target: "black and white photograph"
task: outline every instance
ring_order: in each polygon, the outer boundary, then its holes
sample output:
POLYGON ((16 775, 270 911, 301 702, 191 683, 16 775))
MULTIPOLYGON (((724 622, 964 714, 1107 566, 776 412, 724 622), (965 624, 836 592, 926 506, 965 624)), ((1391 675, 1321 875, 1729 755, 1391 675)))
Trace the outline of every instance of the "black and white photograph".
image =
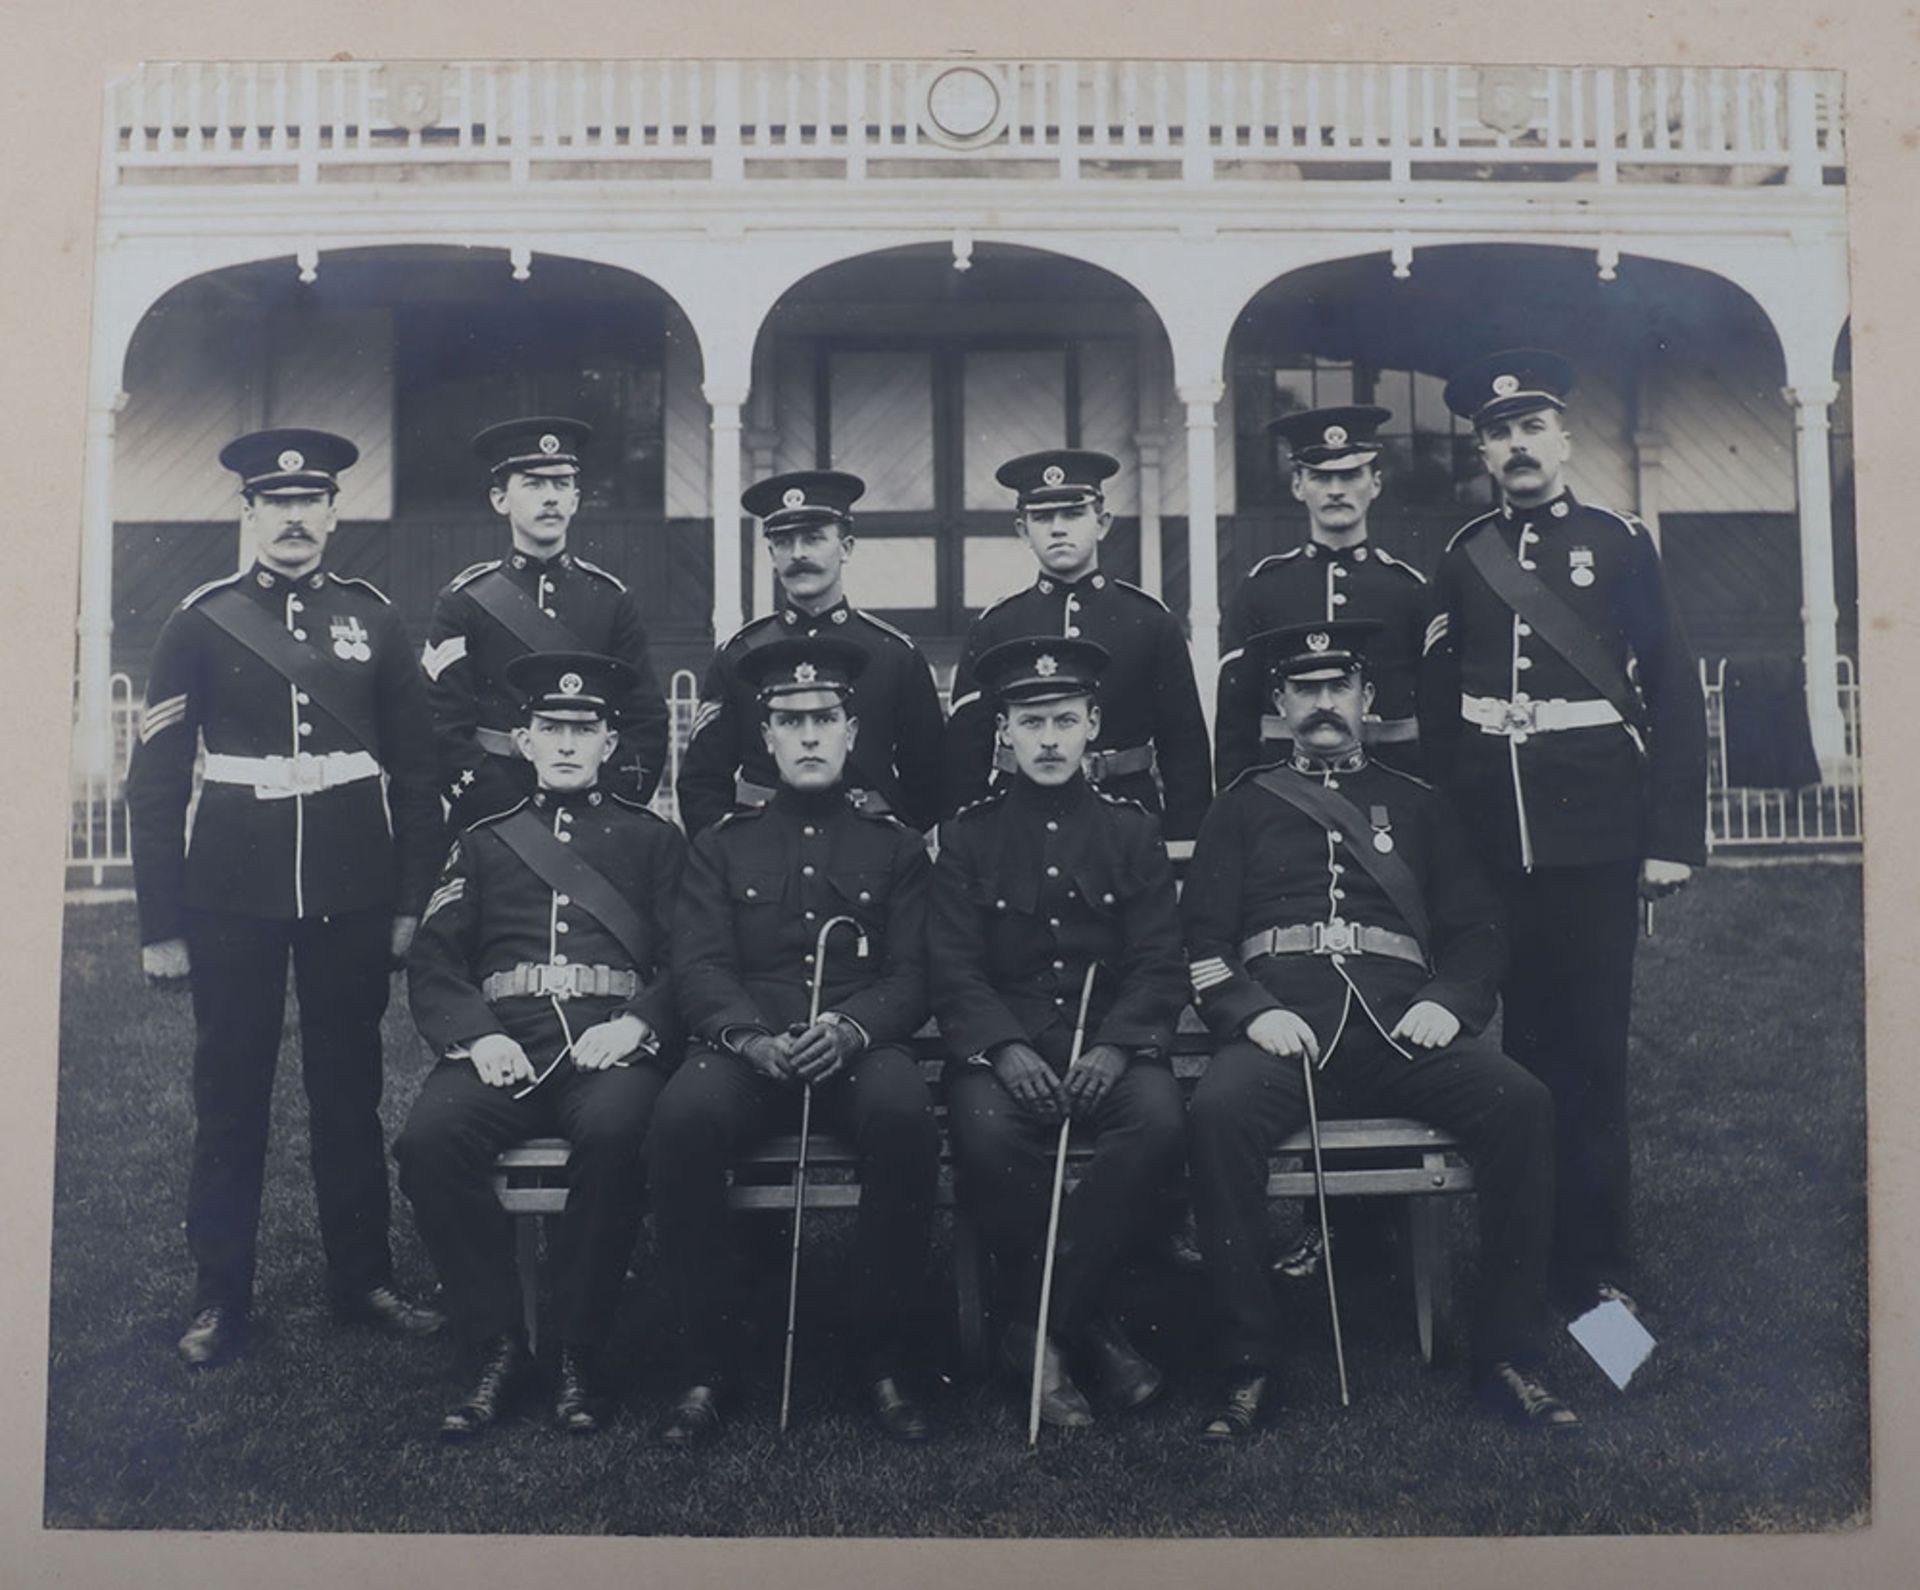
POLYGON ((1816 64, 1398 62, 1098 55, 468 57, 450 32, 444 59, 152 59, 102 77, 63 900, 41 1524, 49 1532, 1018 1540, 1804 1535, 1861 1530, 1874 1517, 1869 1310, 1862 582, 1856 540, 1847 73, 1816 64))

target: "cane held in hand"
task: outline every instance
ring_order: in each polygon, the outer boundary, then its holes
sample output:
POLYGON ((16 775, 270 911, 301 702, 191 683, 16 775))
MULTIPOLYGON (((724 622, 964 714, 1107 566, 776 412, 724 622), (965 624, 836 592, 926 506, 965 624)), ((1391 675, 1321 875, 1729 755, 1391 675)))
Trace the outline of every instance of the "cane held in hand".
MULTIPOLYGON (((1062 1205, 1071 1117, 1068 1113, 1061 1123, 1057 1143, 1031 1377, 1028 1438, 1030 1448, 1038 1446, 1044 1357, 1047 1342, 1052 1285, 1056 1259, 1056 1245, 1062 1205)), ((1092 961, 1085 975, 1067 1068, 1069 1072, 1081 1056, 1091 995, 1100 964, 1092 961)))
POLYGON ((1301 1058, 1309 1123, 1315 1190, 1322 1249, 1322 1264, 1325 1275, 1342 1406, 1351 1406, 1334 1270, 1334 1256, 1328 1221, 1321 1139, 1313 1082, 1313 1062, 1308 1052, 1303 1048, 1301 1058))
MULTIPOLYGON (((779 1430, 784 1436, 789 1424, 796 1330, 797 1296, 810 1132, 812 1082, 803 1083, 802 1113, 794 1185, 793 1215, 779 1430)), ((855 917, 840 915, 825 921, 816 937, 807 1026, 812 1027, 819 1020, 828 939, 836 927, 847 926, 858 932, 856 956, 864 959, 869 953, 869 940, 855 917)))

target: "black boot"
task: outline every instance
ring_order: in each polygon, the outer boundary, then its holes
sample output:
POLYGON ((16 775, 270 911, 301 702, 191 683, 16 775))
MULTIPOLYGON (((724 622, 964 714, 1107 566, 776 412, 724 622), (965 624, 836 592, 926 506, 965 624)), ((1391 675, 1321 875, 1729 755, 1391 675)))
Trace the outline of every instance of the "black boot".
POLYGON ((1270 1415, 1278 1399, 1274 1380, 1266 1370, 1256 1366, 1247 1365, 1236 1370, 1230 1379, 1228 1393, 1223 1406, 1200 1431, 1201 1439, 1209 1442, 1230 1443, 1246 1439, 1261 1422, 1270 1415))
POLYGON ((490 1338, 484 1345, 481 1371, 470 1394, 444 1417, 439 1430, 444 1440, 463 1441, 478 1435, 498 1422, 509 1410, 513 1400, 532 1370, 532 1364, 524 1340, 515 1333, 490 1338))
POLYGON ((564 1344, 560 1349, 554 1405, 555 1422, 563 1429, 572 1434, 587 1435, 596 1433, 603 1427, 605 1406, 591 1352, 586 1348, 564 1344))
POLYGON ((1082 1338, 1096 1366, 1103 1392, 1122 1408, 1137 1409, 1155 1400, 1165 1387, 1165 1375, 1135 1347, 1115 1318, 1106 1315, 1089 1325, 1082 1338))

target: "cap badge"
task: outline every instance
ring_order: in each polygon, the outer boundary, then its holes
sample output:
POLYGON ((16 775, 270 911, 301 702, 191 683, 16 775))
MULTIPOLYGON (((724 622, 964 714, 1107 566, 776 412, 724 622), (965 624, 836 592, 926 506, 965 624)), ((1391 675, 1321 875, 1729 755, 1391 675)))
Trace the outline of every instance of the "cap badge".
POLYGON ((1348 441, 1350 435, 1344 427, 1337 425, 1331 425, 1326 428, 1323 434, 1323 438, 1326 445, 1334 447, 1344 446, 1348 441))
POLYGON ((1057 464, 1047 466, 1043 471, 1042 476, 1043 483, 1047 486, 1054 487, 1062 485, 1066 479, 1066 473, 1063 467, 1057 464))
POLYGON ((1306 638, 1306 644, 1309 651, 1316 653, 1324 652, 1330 648, 1330 636, 1324 632, 1310 632, 1306 638))
POLYGON ((1499 374, 1491 382, 1492 390, 1496 396, 1503 397, 1511 396, 1519 390, 1520 386, 1519 378, 1511 374, 1499 374))
POLYGON ((581 675, 576 672, 563 673, 558 682, 558 690, 562 695, 573 696, 581 694, 584 689, 584 681, 581 675))
POLYGON ((813 663, 803 662, 796 666, 794 673, 795 682, 801 684, 813 684, 817 678, 817 668, 813 663))
POLYGON ((790 509, 804 506, 806 502, 806 497, 803 489, 796 486, 787 489, 783 494, 782 503, 784 507, 790 509))
POLYGON ((1050 654, 1042 654, 1035 661, 1035 673, 1044 678, 1050 678, 1058 672, 1059 665, 1056 659, 1050 654))
POLYGON ((539 438, 538 445, 539 450, 543 455, 552 456, 558 454, 561 446, 559 437, 552 433, 545 433, 539 438))
POLYGON ((293 449, 288 449, 280 453, 277 462, 280 470, 290 472, 299 471, 305 468, 305 459, 302 453, 293 449))

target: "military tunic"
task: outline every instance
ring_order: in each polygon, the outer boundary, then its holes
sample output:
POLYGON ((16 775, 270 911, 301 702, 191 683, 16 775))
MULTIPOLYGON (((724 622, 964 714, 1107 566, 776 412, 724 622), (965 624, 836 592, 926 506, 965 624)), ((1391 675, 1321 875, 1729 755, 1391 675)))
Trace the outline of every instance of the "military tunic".
POLYGON ((1101 734, 1094 746, 1092 775, 1102 788, 1162 813, 1168 839, 1189 839, 1195 834, 1212 792, 1208 736, 1185 634, 1179 622, 1157 598, 1126 582, 1095 571, 1072 584, 1048 576, 984 609, 971 624, 954 678, 946 757, 946 807, 952 811, 985 793, 994 767, 995 707, 980 691, 974 676, 975 661, 1000 642, 1032 635, 1061 635, 1095 641, 1111 654, 1101 682, 1101 734), (1140 767, 1103 772, 1100 761, 1115 756, 1140 767), (1144 764, 1150 748, 1159 777, 1144 764))
POLYGON ((457 838, 408 960, 410 998, 415 1024, 441 1061, 424 1085, 395 1149, 402 1181, 457 1323, 476 1338, 513 1330, 520 1311, 511 1225, 491 1186, 491 1163, 500 1147, 531 1136, 562 1135, 572 1143, 560 1236, 565 1259, 556 1281, 556 1333, 563 1342, 595 1348, 609 1331, 642 1211, 642 1147, 655 1100, 679 1055, 680 1027, 670 971, 671 918, 686 854, 680 831, 624 796, 595 790, 539 793, 457 838), (500 830, 522 813, 540 822, 633 907, 644 935, 636 955, 577 899, 540 877, 507 843, 500 830), (645 1024, 649 1036, 623 1066, 580 1071, 562 1053, 581 1032, 629 1013, 645 1024), (525 1100, 514 1097, 526 1084, 495 1088, 481 1081, 469 1058, 474 1041, 498 1032, 519 1041, 540 1080, 525 1100), (546 967, 602 992, 540 992, 516 971, 546 967), (608 988, 604 973, 631 975, 632 988, 608 988))
POLYGON ((1244 1036, 1250 1024, 1268 1010, 1291 1010, 1311 1027, 1319 1045, 1318 1103, 1323 1116, 1412 1115, 1460 1135, 1475 1166, 1483 1269, 1475 1313, 1474 1352, 1482 1362, 1527 1357, 1535 1335, 1545 1266, 1552 1167, 1551 1108, 1545 1089, 1478 1035, 1492 1015, 1505 952, 1498 905, 1447 801, 1428 785, 1356 754, 1335 767, 1297 761, 1245 775, 1218 798, 1203 825, 1181 901, 1197 1008, 1221 1043, 1189 1107, 1189 1144, 1197 1223, 1219 1320, 1223 1361, 1275 1367, 1284 1351, 1282 1324, 1265 1259, 1267 1157, 1274 1144, 1307 1124, 1301 1062, 1273 1057, 1244 1036), (1428 915, 1426 937, 1354 852, 1355 843, 1259 785, 1262 776, 1318 785, 1357 807, 1380 846, 1405 863, 1428 915), (1453 1042, 1429 1051, 1390 1036, 1407 1010, 1430 1000, 1460 1020, 1453 1042), (1247 941, 1274 929, 1313 932, 1317 925, 1322 951, 1275 953, 1247 941), (1355 948, 1342 935, 1363 928, 1355 948))
POLYGON ((296 975, 316 1191, 331 1289, 346 1298, 390 1281, 387 1180, 378 1108, 382 1084, 380 1023, 388 998, 392 918, 421 910, 443 842, 425 700, 411 644, 385 598, 367 582, 315 571, 294 580, 260 565, 195 591, 165 622, 156 646, 127 790, 142 941, 186 940, 197 1032, 193 1071, 196 1122, 186 1228, 197 1271, 195 1310, 218 1304, 243 1314, 250 1306, 273 1077, 283 1022, 289 955, 296 975), (222 625, 259 626, 291 641, 304 688, 222 625), (199 743, 207 751, 203 781, 188 823, 199 743))
POLYGON ((1174 882, 1157 821, 1136 804, 1094 792, 1082 776, 1048 789, 1017 773, 943 825, 928 926, 934 1011, 955 1063, 948 1070, 948 1114, 963 1194, 981 1220, 1003 1270, 1008 1306, 1019 1317, 1037 1306, 1057 1127, 1017 1105, 984 1061, 1010 1041, 1032 1045, 1059 1075, 1066 1071, 1086 968, 1098 963, 1084 1045, 1111 1045, 1127 1052, 1131 1063, 1086 1124, 1095 1137, 1094 1155, 1062 1209, 1051 1319, 1056 1332, 1070 1338, 1094 1317, 1118 1256, 1148 1220, 1183 1156, 1183 1100, 1164 1057, 1187 993, 1174 882))
POLYGON ((850 708, 860 727, 845 776, 849 788, 878 796, 884 808, 912 827, 925 830, 939 813, 940 763, 945 721, 930 665, 905 634, 844 602, 812 616, 789 607, 750 622, 717 650, 701 687, 700 704, 676 785, 680 814, 689 834, 698 834, 736 806, 764 804, 780 780, 758 729, 762 717, 753 690, 738 676, 738 663, 747 653, 773 640, 832 633, 862 646, 869 654, 850 708), (738 800, 741 785, 749 786, 747 801, 738 800))
POLYGON ((1245 649, 1248 639, 1269 630, 1318 620, 1372 619, 1383 626, 1367 645, 1367 675, 1376 692, 1367 726, 1370 749, 1395 765, 1418 771, 1415 711, 1417 674, 1428 613, 1426 580, 1416 569, 1367 541, 1339 549, 1310 540, 1303 545, 1261 560, 1228 599, 1222 618, 1215 726, 1215 767, 1218 786, 1224 788, 1249 767, 1282 756, 1291 737, 1276 714, 1265 673, 1245 649))
POLYGON ((807 1023, 816 942, 822 926, 838 915, 855 919, 828 937, 821 1006, 855 1023, 865 1043, 839 1073, 814 1087, 813 1122, 848 1142, 862 1163, 854 1299, 866 1373, 870 1380, 908 1368, 923 1293, 939 1144, 930 1096, 904 1043, 926 1019, 926 899, 930 867, 923 838, 891 817, 855 810, 842 788, 807 793, 783 786, 768 807, 732 813, 695 838, 675 917, 674 972, 681 1010, 695 1043, 658 1104, 650 1156, 649 1185, 664 1280, 677 1303, 681 1360, 687 1383, 719 1384, 731 1380, 737 1321, 728 1305, 726 1173, 734 1159, 776 1128, 794 1129, 802 1087, 762 1077, 736 1050, 746 1034, 792 1030, 807 1023))
POLYGON ((1437 570, 1421 687, 1422 738, 1429 768, 1453 794, 1503 897, 1516 952, 1503 986, 1505 1046, 1552 1089, 1557 1105, 1559 1182, 1554 1266, 1568 1305, 1581 1307, 1600 1280, 1624 1285, 1630 1267, 1627 1067, 1639 867, 1646 856, 1698 865, 1705 857, 1706 714, 1697 669, 1669 596, 1651 535, 1636 520, 1563 496, 1531 510, 1507 506, 1473 521, 1453 539, 1437 570), (1622 722, 1597 689, 1497 594, 1468 559, 1468 543, 1489 536, 1573 610, 1641 705, 1631 726, 1622 722), (1529 715, 1541 711, 1613 719, 1576 727, 1530 730, 1529 715))
POLYGON ((531 648, 480 602, 487 585, 503 585, 531 602, 536 616, 563 628, 538 649, 587 651, 622 659, 640 675, 614 726, 621 735, 614 762, 602 771, 606 789, 649 801, 667 766, 668 711, 648 653, 648 640, 633 597, 617 577, 566 550, 544 560, 516 550, 504 558, 478 564, 462 572, 437 596, 422 659, 427 676, 442 788, 461 827, 510 806, 532 791, 532 770, 511 746, 510 731, 524 723, 521 701, 506 681, 505 666, 531 648))

